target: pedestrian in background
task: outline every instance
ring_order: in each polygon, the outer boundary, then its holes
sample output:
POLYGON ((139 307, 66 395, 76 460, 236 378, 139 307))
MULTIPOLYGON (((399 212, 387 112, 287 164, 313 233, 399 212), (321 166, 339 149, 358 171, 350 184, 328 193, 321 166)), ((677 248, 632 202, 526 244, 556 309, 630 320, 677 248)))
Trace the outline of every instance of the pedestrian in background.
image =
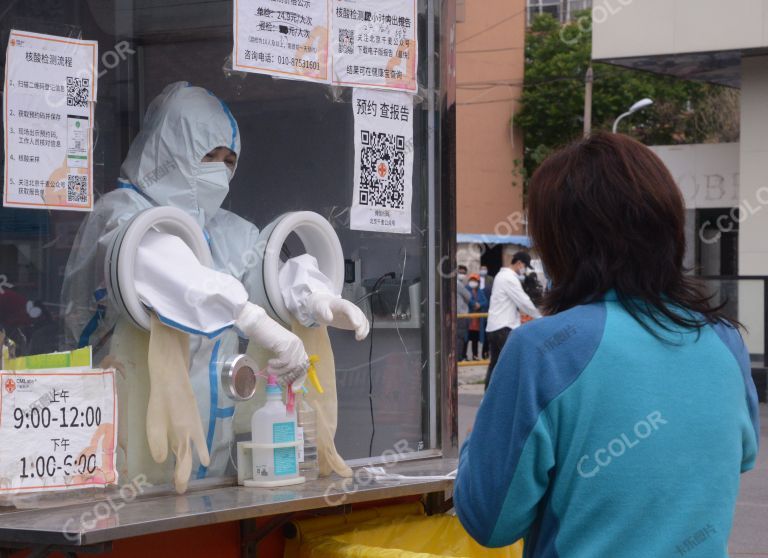
POLYGON ((521 326, 521 311, 533 318, 541 317, 540 313, 522 287, 522 281, 525 277, 526 270, 531 267, 531 258, 527 252, 520 251, 513 255, 509 266, 502 268, 495 278, 488 312, 487 337, 490 355, 490 360, 485 379, 485 389, 487 390, 496 364, 502 349, 511 331, 521 326))
MULTIPOLYGON (((466 287, 467 273, 467 267, 463 265, 459 265, 457 269, 457 315, 469 313, 469 304, 471 296, 466 287)), ((467 319, 457 318, 456 327, 456 350, 458 362, 466 360, 466 353, 469 323, 467 319)))
MULTIPOLYGON (((480 276, 477 274, 471 274, 466 288, 470 295, 469 307, 471 313, 482 313, 488 311, 488 301, 483 290, 480 287, 480 276)), ((474 317, 469 320, 468 342, 472 349, 472 360, 480 360, 479 344, 481 335, 481 318, 474 317)), ((468 350, 465 358, 469 359, 468 350)))
MULTIPOLYGON (((487 266, 481 265, 479 272, 480 278, 480 287, 484 292, 487 300, 490 301, 492 291, 493 277, 489 275, 487 266)), ((487 328, 487 318, 481 320, 481 333, 482 355, 483 360, 487 360, 489 357, 489 348, 487 328)))
POLYGON ((559 151, 544 162, 532 177, 528 192, 530 232, 552 283, 542 303, 547 316, 512 333, 479 409, 473 431, 461 450, 453 502, 463 526, 482 545, 502 548, 524 536, 526 556, 660 557, 690 555, 726 558, 741 474, 753 468, 758 453, 759 413, 749 354, 735 322, 729 321, 683 264, 686 247, 685 207, 682 194, 662 161, 649 149, 626 136, 599 133, 559 151))

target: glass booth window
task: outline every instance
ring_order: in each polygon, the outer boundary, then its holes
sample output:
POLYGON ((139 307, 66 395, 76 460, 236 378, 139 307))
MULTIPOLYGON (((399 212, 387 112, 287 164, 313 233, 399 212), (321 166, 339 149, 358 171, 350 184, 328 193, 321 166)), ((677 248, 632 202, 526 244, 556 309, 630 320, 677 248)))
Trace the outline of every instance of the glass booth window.
MULTIPOLYGON (((109 194, 126 185, 120 183, 151 102, 170 84, 182 81, 207 89, 227 106, 239 129, 241 146, 235 173, 221 207, 249 225, 226 229, 212 240, 232 247, 226 256, 240 263, 247 230, 260 231, 285 212, 312 211, 327 219, 340 239, 345 265, 342 297, 358 305, 370 319, 371 335, 359 342, 350 331, 329 329, 336 369, 339 409, 336 445, 344 459, 364 458, 406 445, 414 450, 430 449, 437 441, 429 442, 428 381, 426 346, 430 324, 425 312, 427 289, 427 108, 417 94, 413 108, 414 154, 411 234, 394 234, 357 231, 350 228, 350 206, 354 192, 352 89, 231 71, 233 2, 229 1, 157 0, 29 0, 8 2, 0 12, 2 54, 0 60, 5 64, 10 29, 99 41, 98 97, 94 107, 93 183, 96 205, 113 202, 115 218, 128 218, 134 210, 109 194)), ((94 326, 85 337, 67 330, 65 314, 86 308, 72 308, 73 302, 62 299, 62 288, 72 270, 72 250, 99 250, 100 236, 84 237, 81 230, 89 213, 3 207, 0 211, 0 323, 18 356, 73 349, 86 338, 97 359, 109 354, 111 338, 115 333, 115 308, 95 306, 102 315, 113 313, 109 329, 94 326)), ((424 88, 427 55, 425 3, 419 1, 419 83, 424 88)), ((282 248, 283 261, 304 252, 303 242, 291 235, 282 248)), ((99 291, 100 277, 79 278, 68 288, 99 291)), ((186 141, 182 129, 162 141, 186 141)), ((144 181, 163 181, 163 173, 155 173, 144 181)), ((83 291, 83 299, 97 295, 83 291)))

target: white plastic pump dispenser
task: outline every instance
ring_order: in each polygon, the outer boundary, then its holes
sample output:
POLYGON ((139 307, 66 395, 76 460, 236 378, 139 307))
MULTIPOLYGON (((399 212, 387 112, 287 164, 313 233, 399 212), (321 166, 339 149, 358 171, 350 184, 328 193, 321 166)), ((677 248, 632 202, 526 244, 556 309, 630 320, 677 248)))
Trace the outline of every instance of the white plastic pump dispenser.
POLYGON ((296 414, 288 410, 282 399, 282 391, 275 376, 270 375, 266 389, 267 400, 265 405, 253 413, 251 421, 252 443, 246 445, 251 446, 252 478, 244 481, 244 486, 269 487, 297 484, 304 482, 305 478, 299 475, 298 446, 303 442, 297 438, 296 414))

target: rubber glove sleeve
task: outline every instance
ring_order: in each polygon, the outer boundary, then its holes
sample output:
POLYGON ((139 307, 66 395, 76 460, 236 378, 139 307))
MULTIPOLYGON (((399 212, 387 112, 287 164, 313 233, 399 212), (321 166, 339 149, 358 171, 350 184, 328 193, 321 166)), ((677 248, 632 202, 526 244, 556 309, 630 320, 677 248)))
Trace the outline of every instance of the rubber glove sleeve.
POLYGON ((193 443, 201 465, 208 466, 210 461, 203 429, 196 400, 189 377, 189 336, 181 331, 168 327, 152 313, 148 360, 150 381, 150 394, 147 412, 147 438, 151 454, 156 463, 163 463, 167 459, 169 443, 175 458, 174 486, 179 494, 184 493, 187 488, 192 468, 192 447, 193 443))
POLYGON ((351 302, 329 293, 321 292, 315 292, 308 296, 306 306, 318 323, 340 329, 355 331, 355 336, 358 341, 365 339, 369 333, 370 325, 365 315, 360 308, 351 302))
POLYGON ((320 270, 316 259, 307 253, 287 261, 279 271, 279 280, 284 303, 297 322, 304 327, 314 327, 320 325, 326 325, 341 329, 354 331, 358 341, 368 336, 369 324, 364 312, 354 304, 334 294, 332 282, 320 270))

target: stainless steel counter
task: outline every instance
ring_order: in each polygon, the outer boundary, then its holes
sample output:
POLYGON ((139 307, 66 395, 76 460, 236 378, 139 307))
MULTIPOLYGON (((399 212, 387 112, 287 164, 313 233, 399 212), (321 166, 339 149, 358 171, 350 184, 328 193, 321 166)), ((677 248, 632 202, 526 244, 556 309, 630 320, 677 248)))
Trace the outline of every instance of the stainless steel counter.
MULTIPOLYGON (((336 507, 341 505, 432 493, 452 489, 453 481, 449 479, 429 480, 414 480, 377 482, 357 469, 355 478, 345 479, 336 476, 299 485, 270 489, 253 489, 235 486, 230 486, 190 492, 181 496, 175 494, 122 499, 117 493, 109 498, 70 506, 32 510, 0 511, 0 544, 37 546, 46 545, 92 545, 124 538, 204 525, 311 510, 336 507)), ((405 475, 424 476, 446 475, 457 467, 457 459, 430 459, 419 461, 398 463, 387 468, 388 472, 405 475)), ((130 492, 124 491, 124 496, 130 496, 130 492)))

